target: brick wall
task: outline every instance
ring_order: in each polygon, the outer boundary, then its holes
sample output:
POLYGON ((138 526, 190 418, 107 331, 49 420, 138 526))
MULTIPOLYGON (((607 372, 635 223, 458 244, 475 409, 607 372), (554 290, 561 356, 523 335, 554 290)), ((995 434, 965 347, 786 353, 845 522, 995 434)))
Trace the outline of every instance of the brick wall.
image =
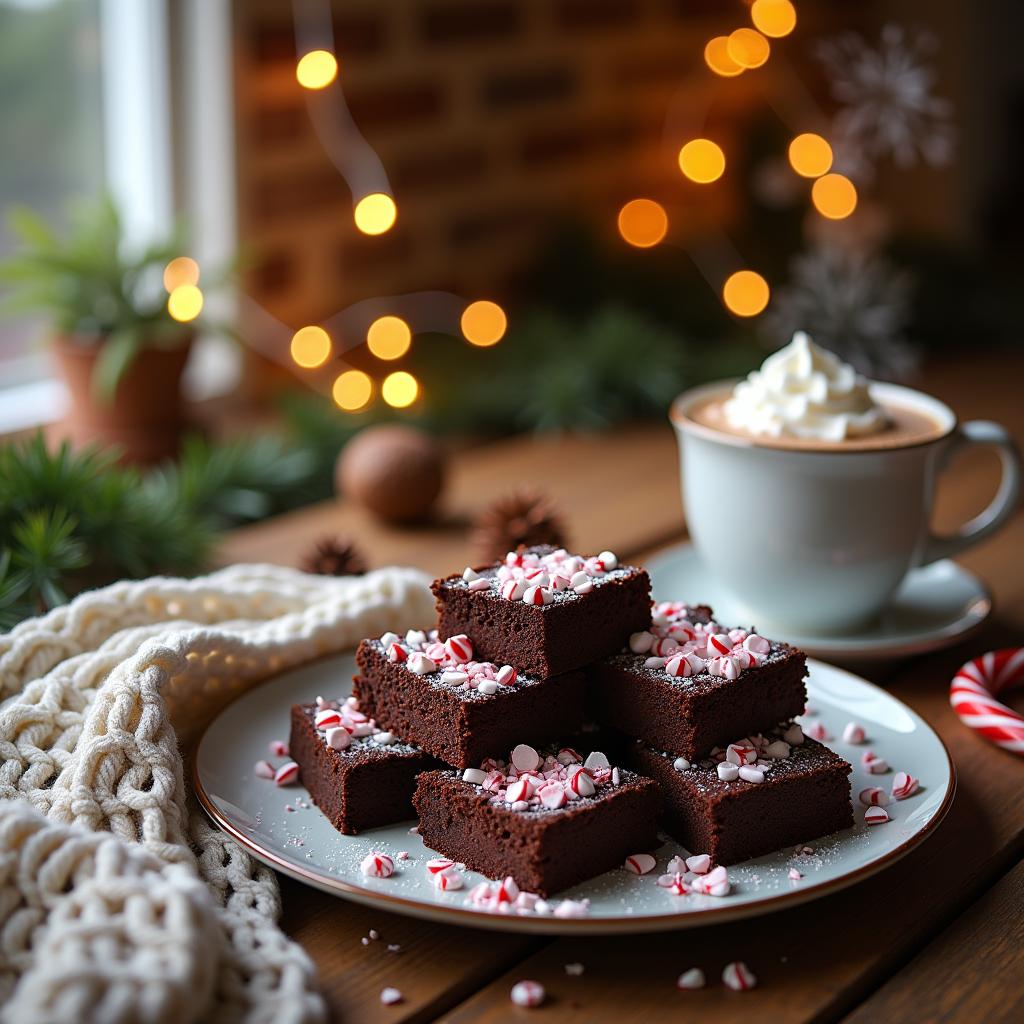
POLYGON ((747 22, 743 5, 703 0, 345 0, 334 3, 334 33, 344 91, 352 116, 386 167, 400 212, 397 224, 387 235, 367 239, 353 228, 351 194, 312 129, 306 96, 294 80, 295 46, 290 3, 285 0, 235 0, 239 223, 243 244, 258 257, 249 288, 267 307, 292 325, 322 317, 363 298, 428 288, 448 288, 468 296, 502 294, 546 230, 560 218, 581 214, 610 232, 620 203, 642 193, 662 200, 672 213, 676 238, 731 215, 729 188, 699 189, 682 184, 674 161, 679 142, 665 136, 666 113, 679 118, 706 106, 706 90, 716 89, 710 126, 725 143, 744 109, 762 104, 761 91, 775 73, 771 65, 725 84, 700 69, 703 45, 710 36, 747 22))

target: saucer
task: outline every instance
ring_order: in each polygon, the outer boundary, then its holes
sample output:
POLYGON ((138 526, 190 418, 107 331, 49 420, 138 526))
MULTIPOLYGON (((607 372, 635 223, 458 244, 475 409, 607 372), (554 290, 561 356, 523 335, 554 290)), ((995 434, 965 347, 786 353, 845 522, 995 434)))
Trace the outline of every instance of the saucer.
MULTIPOLYGON (((951 646, 979 627, 992 611, 992 597, 983 581, 950 559, 912 570, 875 623, 850 635, 812 635, 795 632, 777 636, 817 657, 834 661, 869 662, 895 659, 951 646)), ((691 543, 685 543, 665 550, 647 561, 655 600, 677 600, 711 605, 718 621, 747 625, 751 617, 708 568, 691 543)))

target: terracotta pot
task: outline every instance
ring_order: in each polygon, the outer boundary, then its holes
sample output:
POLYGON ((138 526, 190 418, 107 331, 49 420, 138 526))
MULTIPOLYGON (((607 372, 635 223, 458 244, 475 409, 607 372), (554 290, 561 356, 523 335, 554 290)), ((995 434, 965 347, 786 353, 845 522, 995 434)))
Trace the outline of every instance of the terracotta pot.
POLYGON ((102 343, 83 343, 65 335, 55 339, 52 346, 56 362, 70 394, 70 409, 62 425, 62 433, 76 445, 95 443, 118 446, 122 451, 124 462, 149 463, 177 454, 185 423, 181 391, 181 379, 191 348, 192 339, 172 349, 146 348, 132 361, 119 382, 114 396, 109 402, 96 397, 93 390, 92 377, 102 343))

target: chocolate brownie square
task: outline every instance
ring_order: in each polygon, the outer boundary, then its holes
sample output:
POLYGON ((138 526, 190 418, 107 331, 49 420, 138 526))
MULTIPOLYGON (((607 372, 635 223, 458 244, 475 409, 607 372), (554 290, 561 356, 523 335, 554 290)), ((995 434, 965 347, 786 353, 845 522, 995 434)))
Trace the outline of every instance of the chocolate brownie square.
POLYGON ((806 702, 806 657, 800 650, 741 629, 728 629, 711 620, 710 609, 665 602, 655 606, 651 629, 638 632, 629 638, 629 650, 604 659, 588 670, 593 687, 593 708, 597 719, 645 742, 649 746, 694 760, 737 736, 758 731, 802 713, 806 702))
POLYGON ((607 551, 591 557, 572 555, 563 549, 541 546, 510 552, 502 562, 475 568, 433 582, 432 589, 437 598, 441 639, 463 633, 473 636, 479 656, 495 662, 510 664, 523 673, 543 678, 578 669, 623 647, 631 634, 650 625, 650 581, 645 569, 620 565, 615 555, 607 551))
POLYGON ((314 801, 340 833, 353 834, 413 817, 412 797, 419 772, 438 767, 438 762, 419 748, 399 740, 393 734, 378 729, 373 721, 362 714, 352 699, 344 702, 318 700, 314 703, 292 705, 289 755, 299 766, 299 778, 314 801))
POLYGON ((547 751, 543 755, 528 745, 518 745, 508 760, 488 761, 463 773, 443 769, 420 775, 414 798, 421 838, 428 847, 493 879, 512 876, 521 889, 544 897, 623 864, 627 856, 657 847, 657 820, 660 803, 657 784, 623 768, 612 768, 604 754, 594 752, 583 761, 575 750, 547 751))
POLYGON ((791 723, 735 743, 707 758, 691 765, 683 759, 637 744, 628 758, 634 768, 658 782, 664 801, 664 828, 692 854, 708 854, 714 863, 728 865, 842 830, 853 825, 850 781, 851 766, 827 747, 803 735, 799 725, 791 723))
POLYGON ((540 744, 577 732, 583 727, 586 680, 582 671, 541 679, 519 673, 510 666, 475 660, 474 642, 464 635, 455 635, 442 644, 436 632, 409 631, 403 638, 389 632, 378 640, 363 640, 356 653, 360 674, 354 681, 354 693, 364 711, 388 728, 450 765, 460 768, 475 766, 486 757, 505 753, 519 738, 540 744))

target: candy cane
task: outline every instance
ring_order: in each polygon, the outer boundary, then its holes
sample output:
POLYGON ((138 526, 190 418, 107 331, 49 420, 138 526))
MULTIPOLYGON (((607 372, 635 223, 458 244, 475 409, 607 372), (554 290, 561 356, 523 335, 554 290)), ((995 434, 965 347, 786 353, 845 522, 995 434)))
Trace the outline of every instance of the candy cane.
POLYGON ((985 654, 963 665, 952 681, 950 691, 950 703, 956 713, 965 724, 999 746, 1024 757, 1024 717, 994 698, 1002 691, 1024 682, 1024 648, 1006 648, 985 654))

